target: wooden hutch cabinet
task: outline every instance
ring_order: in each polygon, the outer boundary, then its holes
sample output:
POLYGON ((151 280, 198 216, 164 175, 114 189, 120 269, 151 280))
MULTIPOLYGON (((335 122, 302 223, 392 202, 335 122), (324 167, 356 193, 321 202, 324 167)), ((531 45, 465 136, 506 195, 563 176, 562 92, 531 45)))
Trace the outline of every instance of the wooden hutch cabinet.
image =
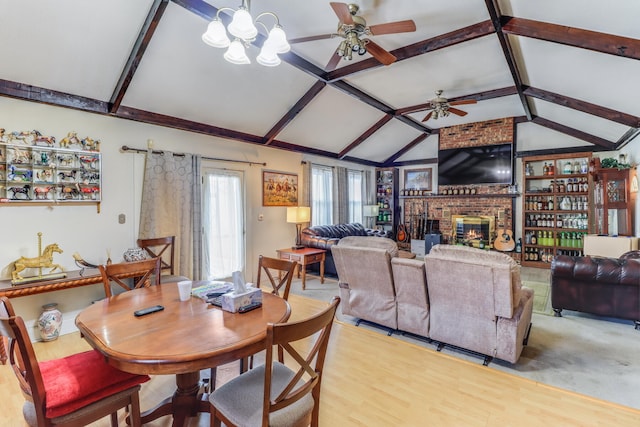
POLYGON ((399 173, 397 168, 379 168, 375 170, 376 178, 376 199, 379 209, 379 214, 376 220, 376 226, 384 230, 389 231, 395 236, 396 231, 399 218, 398 217, 399 204, 398 203, 399 173))
POLYGON ((523 239, 522 266, 548 268, 554 256, 559 254, 582 255, 583 238, 592 228, 591 208, 592 204, 592 183, 589 168, 592 153, 574 153, 543 156, 523 157, 523 180, 522 233, 523 239))
POLYGON ((594 203, 594 219, 595 233, 616 236, 633 236, 633 214, 636 192, 631 192, 631 185, 636 173, 634 168, 621 169, 615 168, 601 168, 600 159, 594 157, 591 170, 594 187, 593 195, 594 203))

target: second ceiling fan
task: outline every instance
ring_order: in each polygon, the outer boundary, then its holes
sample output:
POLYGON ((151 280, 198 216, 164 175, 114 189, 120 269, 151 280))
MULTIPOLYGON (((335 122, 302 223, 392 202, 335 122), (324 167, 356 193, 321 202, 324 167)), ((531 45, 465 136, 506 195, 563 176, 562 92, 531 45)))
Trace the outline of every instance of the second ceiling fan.
POLYGON ((451 113, 452 113, 461 117, 466 116, 468 113, 452 106, 474 104, 478 102, 474 99, 466 99, 453 101, 449 102, 447 98, 442 97, 443 90, 435 90, 436 98, 429 101, 430 106, 426 109, 432 109, 422 120, 422 123, 432 118, 437 119, 441 117, 446 117, 451 113))
POLYGON ((354 52, 360 55, 369 53, 385 66, 395 62, 397 58, 379 45, 366 37, 387 34, 417 31, 414 20, 406 20, 368 26, 365 19, 357 14, 360 6, 353 4, 330 2, 330 5, 339 19, 337 31, 334 33, 305 37, 289 40, 290 44, 312 41, 336 37, 342 37, 343 39, 334 53, 326 67, 326 71, 333 71, 341 59, 351 60, 354 52))

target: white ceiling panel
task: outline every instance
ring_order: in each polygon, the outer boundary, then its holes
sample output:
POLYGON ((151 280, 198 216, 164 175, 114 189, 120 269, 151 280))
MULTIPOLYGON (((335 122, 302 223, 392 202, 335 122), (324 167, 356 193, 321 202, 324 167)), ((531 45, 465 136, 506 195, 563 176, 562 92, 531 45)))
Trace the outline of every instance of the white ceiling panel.
POLYGON ((446 49, 441 49, 400 62, 389 67, 381 67, 357 74, 346 79, 350 83, 368 93, 374 93, 379 98, 394 108, 400 108, 424 103, 433 98, 436 90, 443 89, 445 97, 454 97, 494 89, 513 86, 514 82, 496 36, 492 35, 462 43, 446 49))
POLYGON ((113 92, 153 0, 96 0, 89 2, 81 0, 40 1, 34 0, 0 0, 0 51, 2 79, 14 81, 99 100, 109 100, 113 92))
POLYGON ((545 127, 536 125, 532 123, 523 123, 517 125, 517 151, 533 151, 549 149, 557 149, 575 147, 584 147, 585 151, 590 151, 594 146, 581 140, 545 127))
POLYGON ((296 120, 291 123, 278 135, 277 139, 302 146, 321 149, 335 152, 339 152, 346 147, 384 116, 381 112, 362 103, 338 90, 331 87, 325 87, 321 93, 313 99, 305 109, 296 116, 296 120))
POLYGON ((377 132, 354 149, 348 153, 348 156, 352 156, 363 159, 380 162, 384 161, 407 145, 422 133, 404 124, 398 120, 392 120, 387 123, 377 132))
POLYGON ((437 158, 438 154, 439 146, 439 135, 437 132, 428 136, 426 139, 403 155, 396 160, 400 162, 409 161, 413 159, 432 159, 437 158))

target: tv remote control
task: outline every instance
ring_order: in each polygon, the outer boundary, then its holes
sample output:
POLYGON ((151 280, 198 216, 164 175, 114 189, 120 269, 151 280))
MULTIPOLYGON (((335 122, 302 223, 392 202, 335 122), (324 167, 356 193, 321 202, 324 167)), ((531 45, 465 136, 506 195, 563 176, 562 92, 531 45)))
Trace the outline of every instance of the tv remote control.
POLYGON ((244 313, 260 307, 262 306, 262 303, 253 303, 239 308, 238 311, 240 313, 244 313))
POLYGON ((161 305, 155 305, 157 306, 150 307, 143 309, 135 311, 134 314, 136 317, 140 317, 145 315, 164 310, 164 307, 161 305))

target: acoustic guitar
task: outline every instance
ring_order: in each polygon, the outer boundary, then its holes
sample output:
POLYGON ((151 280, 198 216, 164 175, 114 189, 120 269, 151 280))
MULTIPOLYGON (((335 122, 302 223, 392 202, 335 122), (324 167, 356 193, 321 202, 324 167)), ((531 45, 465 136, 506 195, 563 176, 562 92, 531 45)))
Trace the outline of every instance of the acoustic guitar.
POLYGON ((402 242, 406 242, 408 236, 404 224, 399 224, 398 226, 396 235, 397 241, 402 242))
POLYGON ((515 250, 515 241, 513 237, 513 233, 511 230, 501 229, 497 229, 497 237, 494 243, 494 248, 499 251, 507 252, 515 250))

